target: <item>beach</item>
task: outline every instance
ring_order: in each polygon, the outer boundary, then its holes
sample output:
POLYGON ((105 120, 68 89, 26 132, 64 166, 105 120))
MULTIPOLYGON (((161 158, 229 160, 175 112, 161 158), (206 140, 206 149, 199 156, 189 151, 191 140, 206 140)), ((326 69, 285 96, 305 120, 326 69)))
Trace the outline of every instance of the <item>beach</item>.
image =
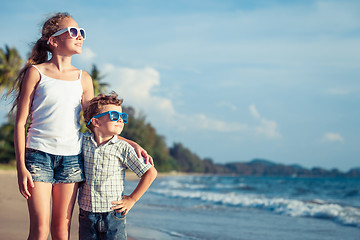
MULTIPOLYGON (((27 205, 26 200, 20 193, 18 189, 16 170, 0 170, 0 204, 1 208, 0 221, 0 239, 13 240, 19 240, 26 239, 28 234, 29 224, 29 219, 27 205)), ((78 206, 76 202, 74 209, 74 212, 72 217, 71 232, 70 239, 78 239, 78 206)), ((136 177, 131 174, 128 174, 128 181, 136 180, 136 177)), ((127 236, 129 240, 135 240, 131 236, 127 236)))

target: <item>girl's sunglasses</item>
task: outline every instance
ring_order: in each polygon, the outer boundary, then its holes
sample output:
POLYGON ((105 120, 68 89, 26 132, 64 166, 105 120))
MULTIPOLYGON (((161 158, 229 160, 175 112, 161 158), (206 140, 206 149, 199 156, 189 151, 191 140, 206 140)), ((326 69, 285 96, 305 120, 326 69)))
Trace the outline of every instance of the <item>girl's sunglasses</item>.
POLYGON ((92 117, 87 124, 88 125, 90 125, 92 119, 95 118, 99 118, 107 114, 109 114, 111 122, 112 121, 117 121, 121 118, 125 125, 128 121, 128 114, 124 113, 121 113, 117 111, 109 111, 107 112, 103 112, 105 113, 98 114, 92 117))
POLYGON ((70 37, 73 38, 77 38, 79 35, 80 34, 85 41, 86 37, 86 33, 84 29, 82 28, 71 27, 67 27, 67 28, 62 29, 56 32, 52 35, 51 36, 53 37, 58 36, 66 32, 68 32, 70 37))

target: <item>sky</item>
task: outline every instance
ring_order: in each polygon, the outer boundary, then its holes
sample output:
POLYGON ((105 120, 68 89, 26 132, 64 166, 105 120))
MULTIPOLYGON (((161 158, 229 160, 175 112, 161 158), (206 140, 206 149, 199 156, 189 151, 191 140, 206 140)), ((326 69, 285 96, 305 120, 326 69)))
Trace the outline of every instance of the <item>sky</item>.
MULTIPOLYGON (((31 44, 39 38, 42 24, 52 12, 69 12, 81 27, 86 29, 87 35, 81 55, 74 56, 72 62, 76 67, 89 71, 94 63, 104 75, 103 81, 110 84, 109 90, 115 90, 124 100, 124 105, 134 107, 138 114, 143 114, 160 135, 164 136, 169 147, 174 143, 181 143, 202 158, 210 158, 216 163, 243 162, 258 158, 284 164, 299 164, 307 168, 320 167, 327 169, 337 168, 343 172, 355 167, 360 167, 360 107, 360 2, 356 0, 290 0, 233 0, 149 0, 69 1, 38 1, 14 0, 2 2, 0 12, 0 47, 7 45, 17 48, 24 60, 31 49, 31 44)), ((0 123, 5 121, 9 103, 2 99, 0 123)))

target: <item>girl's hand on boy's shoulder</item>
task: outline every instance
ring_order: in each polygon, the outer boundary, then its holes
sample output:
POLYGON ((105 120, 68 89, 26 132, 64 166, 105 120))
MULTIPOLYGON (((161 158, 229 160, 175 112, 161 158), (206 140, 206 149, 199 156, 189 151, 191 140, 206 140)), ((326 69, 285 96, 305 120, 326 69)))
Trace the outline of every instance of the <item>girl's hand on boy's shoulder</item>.
POLYGON ((145 164, 146 164, 150 163, 153 167, 154 165, 154 164, 153 160, 151 156, 147 154, 147 157, 144 157, 143 155, 144 161, 145 159, 145 164))
POLYGON ((148 164, 149 163, 154 166, 154 163, 152 157, 148 154, 146 150, 141 147, 140 145, 136 144, 138 146, 134 146, 134 149, 136 153, 139 158, 144 158, 145 162, 145 164, 148 164))

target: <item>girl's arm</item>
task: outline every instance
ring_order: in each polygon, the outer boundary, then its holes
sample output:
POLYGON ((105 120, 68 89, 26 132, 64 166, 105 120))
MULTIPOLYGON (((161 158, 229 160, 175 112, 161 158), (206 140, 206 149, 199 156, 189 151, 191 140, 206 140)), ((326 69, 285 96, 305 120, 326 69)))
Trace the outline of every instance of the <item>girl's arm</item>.
POLYGON ((137 186, 133 192, 128 196, 124 195, 120 201, 115 201, 110 204, 116 205, 111 208, 111 210, 117 210, 117 212, 124 212, 123 215, 126 215, 135 204, 142 196, 147 190, 155 179, 157 175, 157 171, 154 167, 150 167, 142 176, 137 186))
POLYGON ((83 71, 82 76, 82 80, 81 78, 83 91, 82 102, 82 108, 85 109, 88 105, 89 101, 94 97, 94 89, 92 79, 90 75, 87 72, 83 71))
POLYGON ((16 111, 16 115, 14 133, 14 143, 17 166, 18 183, 20 192, 27 200, 31 195, 29 191, 29 187, 35 187, 30 173, 27 169, 25 165, 25 134, 27 119, 29 115, 30 110, 34 94, 36 87, 40 79, 40 75, 38 71, 34 68, 30 67, 27 71, 25 75, 21 86, 22 88, 19 97, 16 111))

